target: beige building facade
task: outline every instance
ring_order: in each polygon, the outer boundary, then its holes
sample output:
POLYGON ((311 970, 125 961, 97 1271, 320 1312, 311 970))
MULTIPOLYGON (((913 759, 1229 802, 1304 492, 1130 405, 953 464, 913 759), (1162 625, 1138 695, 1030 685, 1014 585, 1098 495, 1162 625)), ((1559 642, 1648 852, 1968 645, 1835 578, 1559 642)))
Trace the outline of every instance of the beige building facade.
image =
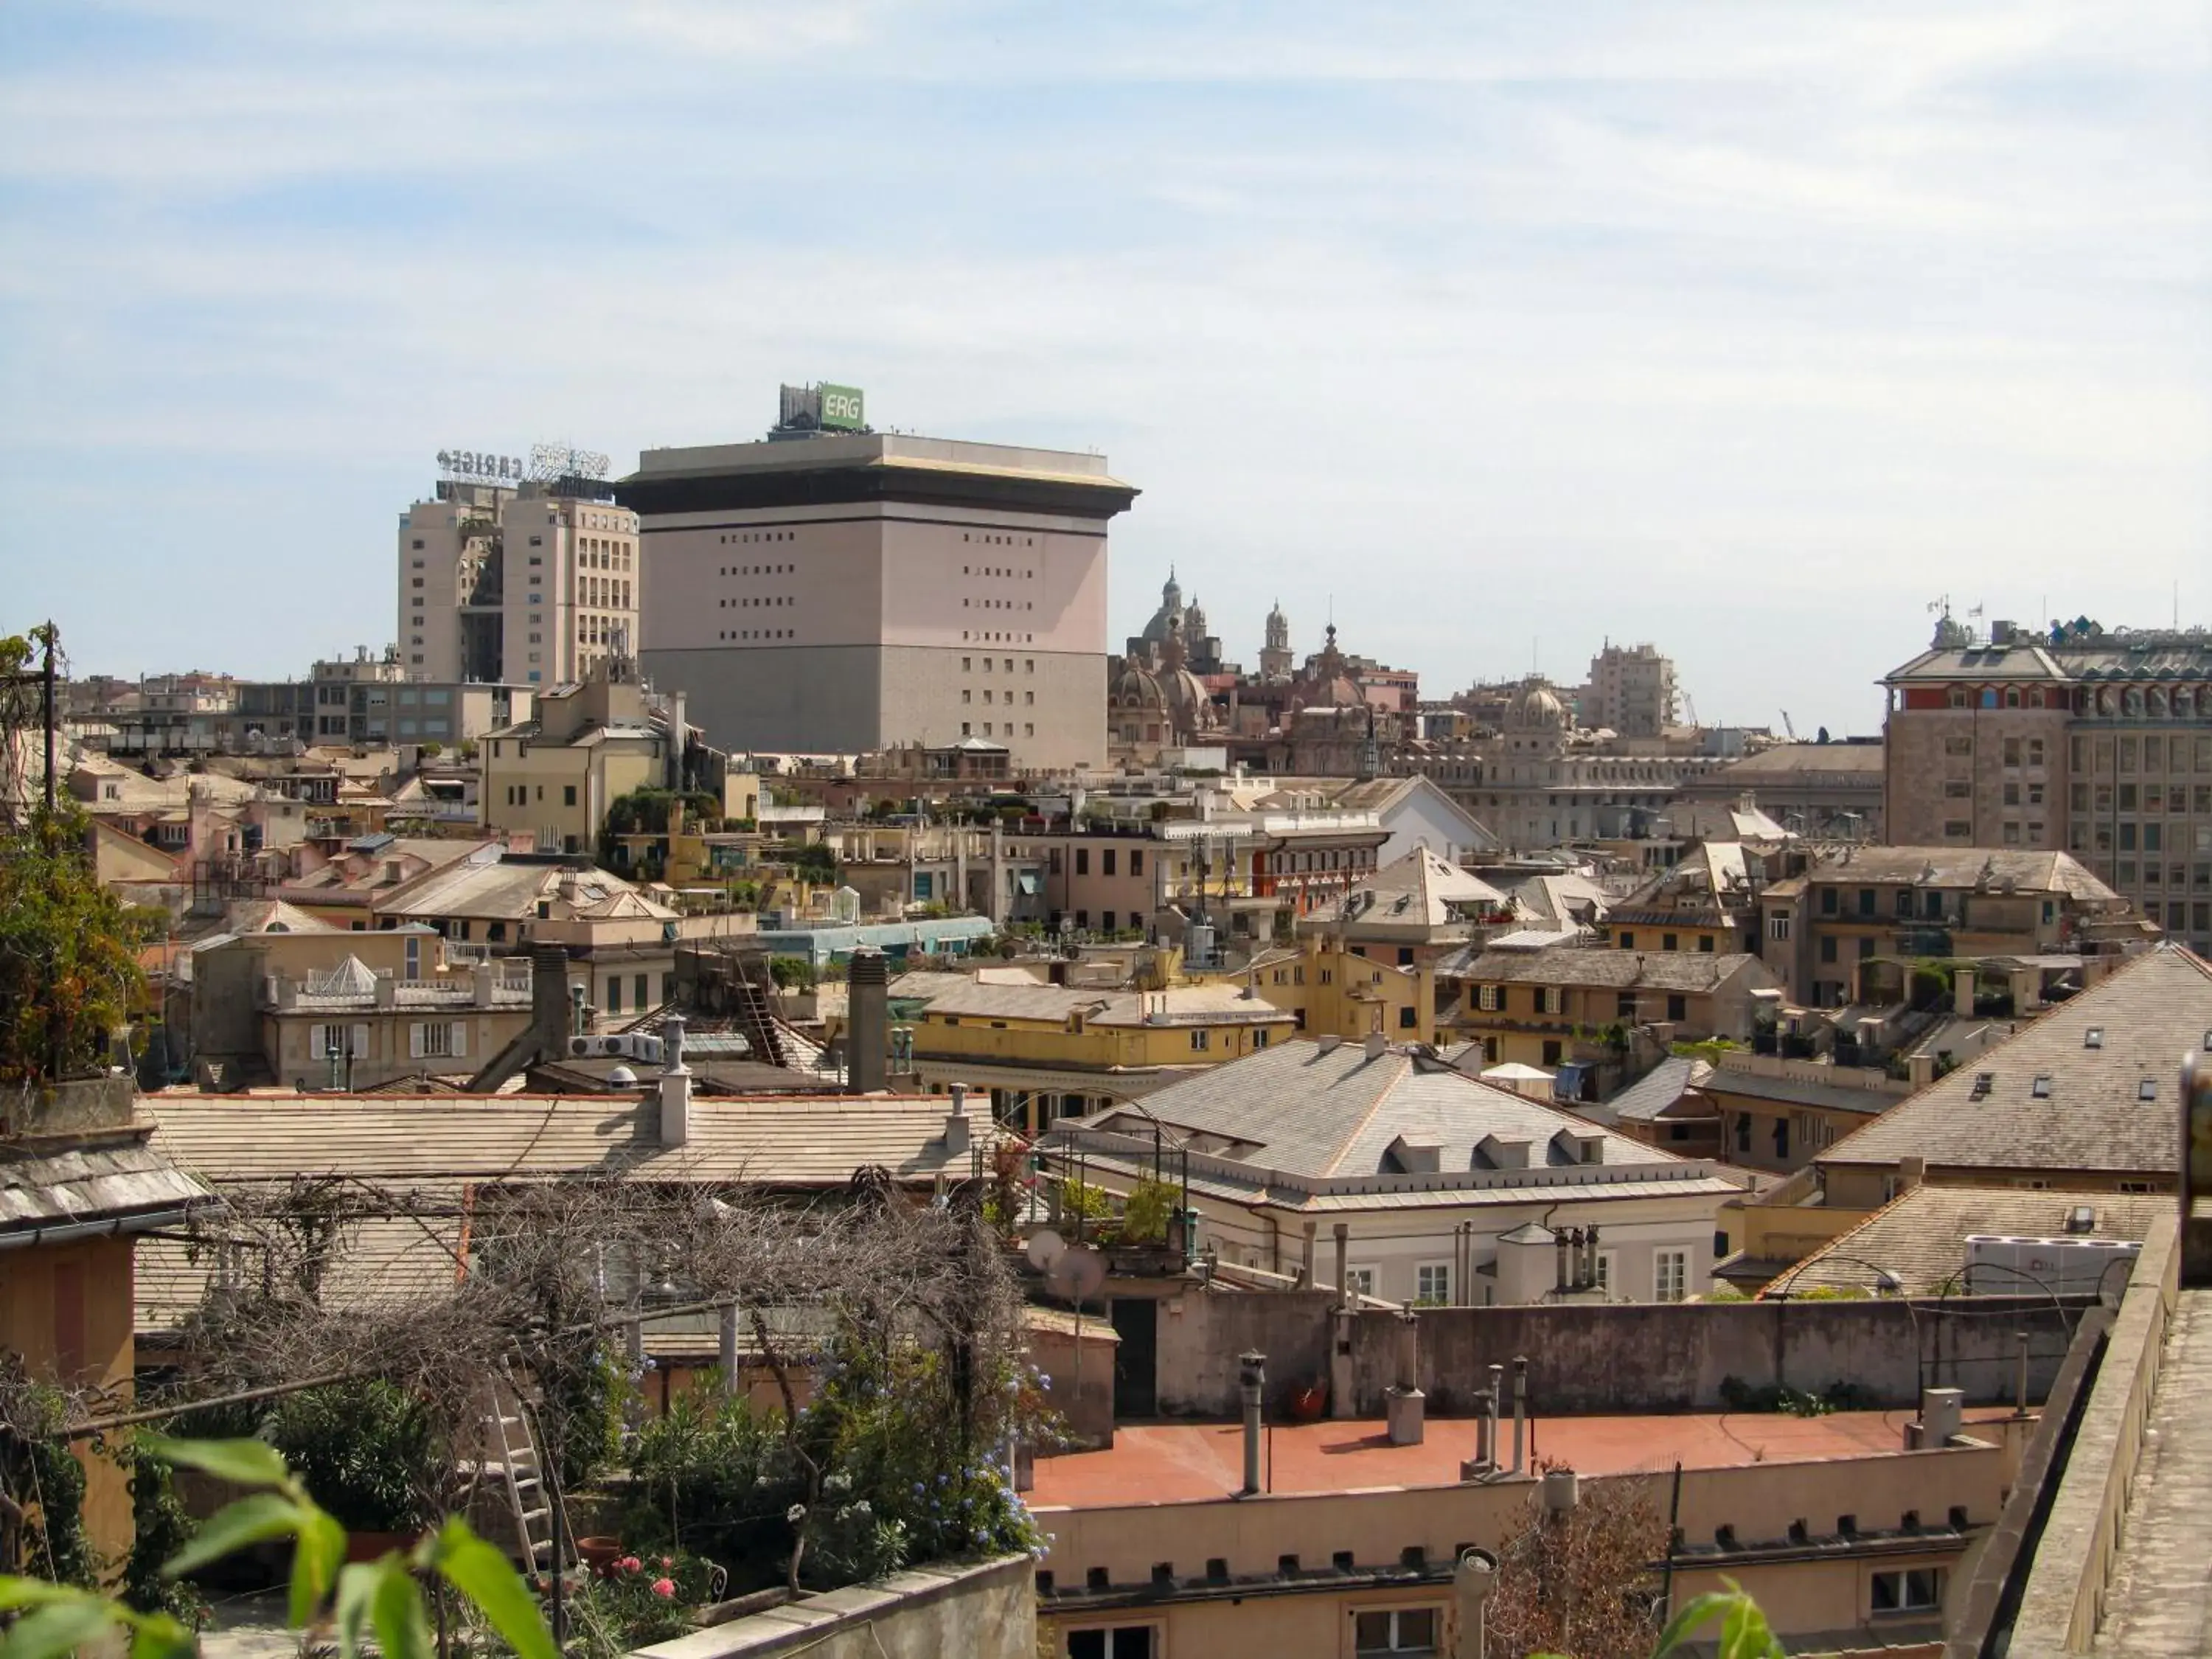
POLYGON ((441 482, 436 499, 415 503, 400 519, 398 659, 406 678, 434 681, 501 681, 541 689, 574 681, 611 654, 636 651, 641 578, 637 518, 593 486, 580 494, 559 493, 532 483, 516 489, 441 482))
POLYGON ((1946 615, 1931 648, 1887 677, 1885 821, 1894 842, 1979 848, 2065 849, 2149 918, 2200 952, 2212 951, 2212 636, 2199 631, 2107 631, 2086 622, 2042 633, 1998 622, 1983 641, 1946 615))
POLYGON ((642 658, 657 686, 687 693, 693 717, 721 748, 830 752, 878 750, 911 741, 937 746, 973 737, 1006 744, 1016 769, 1097 766, 1105 759, 1107 525, 1136 495, 1096 456, 877 433, 646 452, 638 472, 616 487, 638 514, 652 555, 644 597, 642 658))

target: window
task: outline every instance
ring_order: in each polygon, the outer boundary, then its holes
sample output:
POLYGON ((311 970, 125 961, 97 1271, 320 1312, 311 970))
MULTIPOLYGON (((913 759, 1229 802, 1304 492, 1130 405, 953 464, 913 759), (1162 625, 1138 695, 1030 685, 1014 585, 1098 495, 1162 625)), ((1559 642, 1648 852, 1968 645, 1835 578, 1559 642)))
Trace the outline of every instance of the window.
POLYGON ((1655 1253, 1655 1300, 1661 1303, 1678 1303, 1684 1300, 1686 1293, 1687 1252, 1680 1249, 1660 1249, 1655 1253))
POLYGON ((1102 1627, 1068 1632, 1066 1638, 1067 1659, 1155 1659, 1159 1651, 1156 1625, 1102 1627))
POLYGON ((576 786, 572 784, 563 786, 563 805, 574 807, 577 803, 576 786))
POLYGON ((1075 854, 1075 874, 1086 877, 1090 872, 1090 850, 1086 848, 1078 848, 1075 854))
POLYGON ((411 1058, 455 1058, 466 1056, 465 1024, 462 1022, 429 1022, 412 1024, 410 1029, 410 1050, 411 1058))
POLYGON ((1619 936, 1619 948, 1625 950, 1634 950, 1636 935, 1632 931, 1623 931, 1619 936))
POLYGON ((1450 1299, 1450 1264, 1447 1262, 1421 1263, 1416 1268, 1416 1302, 1433 1305, 1449 1305, 1450 1299))
POLYGON ((1189 1032, 1189 1046, 1193 1051, 1202 1052, 1209 1049, 1211 1033, 1207 1028, 1195 1028, 1189 1032))
POLYGON ((1439 1611, 1434 1607, 1356 1611, 1354 1616, 1355 1653, 1359 1656, 1396 1654, 1435 1654, 1437 1650, 1439 1611))
POLYGON ((1110 878, 1116 873, 1116 848, 1108 848, 1101 850, 1101 874, 1110 878))
POLYGON ((1671 1022, 1680 1023, 1686 1019, 1686 996, 1682 994, 1669 994, 1667 999, 1667 1018, 1671 1022))
POLYGON ((1941 1606, 1942 1571, 1940 1567, 1876 1572, 1871 1575, 1872 1612, 1876 1614, 1936 1610, 1941 1606))
POLYGON ((1773 942, 1787 942, 1790 938, 1790 916, 1783 913, 1776 913, 1769 915, 1767 927, 1767 938, 1773 942))
POLYGON ((1133 877, 1141 876, 1144 872, 1144 853, 1142 849, 1133 848, 1129 852, 1128 873, 1133 877))

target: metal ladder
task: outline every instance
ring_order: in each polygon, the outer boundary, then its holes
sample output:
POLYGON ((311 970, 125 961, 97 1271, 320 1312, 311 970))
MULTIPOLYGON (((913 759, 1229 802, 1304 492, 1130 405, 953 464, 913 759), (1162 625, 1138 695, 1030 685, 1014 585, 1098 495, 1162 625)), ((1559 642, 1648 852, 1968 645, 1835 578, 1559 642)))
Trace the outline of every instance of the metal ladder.
POLYGON ((501 1376, 488 1383, 488 1411, 483 1419, 485 1454, 495 1454, 503 1479, 515 1533, 515 1552, 527 1577, 533 1580, 562 1568, 561 1526, 553 1493, 549 1488, 527 1407, 510 1378, 501 1376))

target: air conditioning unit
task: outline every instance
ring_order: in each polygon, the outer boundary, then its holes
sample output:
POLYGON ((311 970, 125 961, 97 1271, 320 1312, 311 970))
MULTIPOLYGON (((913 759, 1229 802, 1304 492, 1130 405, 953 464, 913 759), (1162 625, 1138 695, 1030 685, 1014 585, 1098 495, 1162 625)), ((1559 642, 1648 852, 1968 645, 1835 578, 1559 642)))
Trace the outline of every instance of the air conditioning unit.
POLYGON ((623 1058, 659 1063, 661 1058, 661 1040, 657 1036, 634 1032, 599 1036, 580 1036, 570 1038, 570 1054, 578 1058, 623 1058))

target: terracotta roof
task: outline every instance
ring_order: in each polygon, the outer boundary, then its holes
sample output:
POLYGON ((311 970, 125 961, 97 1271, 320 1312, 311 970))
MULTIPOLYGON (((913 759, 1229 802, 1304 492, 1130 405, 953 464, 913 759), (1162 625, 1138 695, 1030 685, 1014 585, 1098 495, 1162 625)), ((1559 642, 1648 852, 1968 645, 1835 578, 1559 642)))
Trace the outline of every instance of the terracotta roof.
POLYGON ((1893 1165, 1906 1155, 1921 1157, 1929 1167, 2027 1169, 2172 1176, 2177 1169, 2176 1095, 2179 1067, 2185 1054, 2212 1049, 2212 966, 2176 945, 2150 950, 1893 1109, 1822 1153, 1820 1164, 1893 1165))
MULTIPOLYGON (((2087 902, 2118 903, 2119 896, 2070 854, 2059 851, 1927 846, 1861 847, 1850 848, 1848 855, 1813 865, 1804 874, 1810 884, 1908 885, 2005 890, 2029 893, 2057 892, 2087 902)), ((1770 896, 1778 895, 1780 884, 1766 890, 1770 896)))

